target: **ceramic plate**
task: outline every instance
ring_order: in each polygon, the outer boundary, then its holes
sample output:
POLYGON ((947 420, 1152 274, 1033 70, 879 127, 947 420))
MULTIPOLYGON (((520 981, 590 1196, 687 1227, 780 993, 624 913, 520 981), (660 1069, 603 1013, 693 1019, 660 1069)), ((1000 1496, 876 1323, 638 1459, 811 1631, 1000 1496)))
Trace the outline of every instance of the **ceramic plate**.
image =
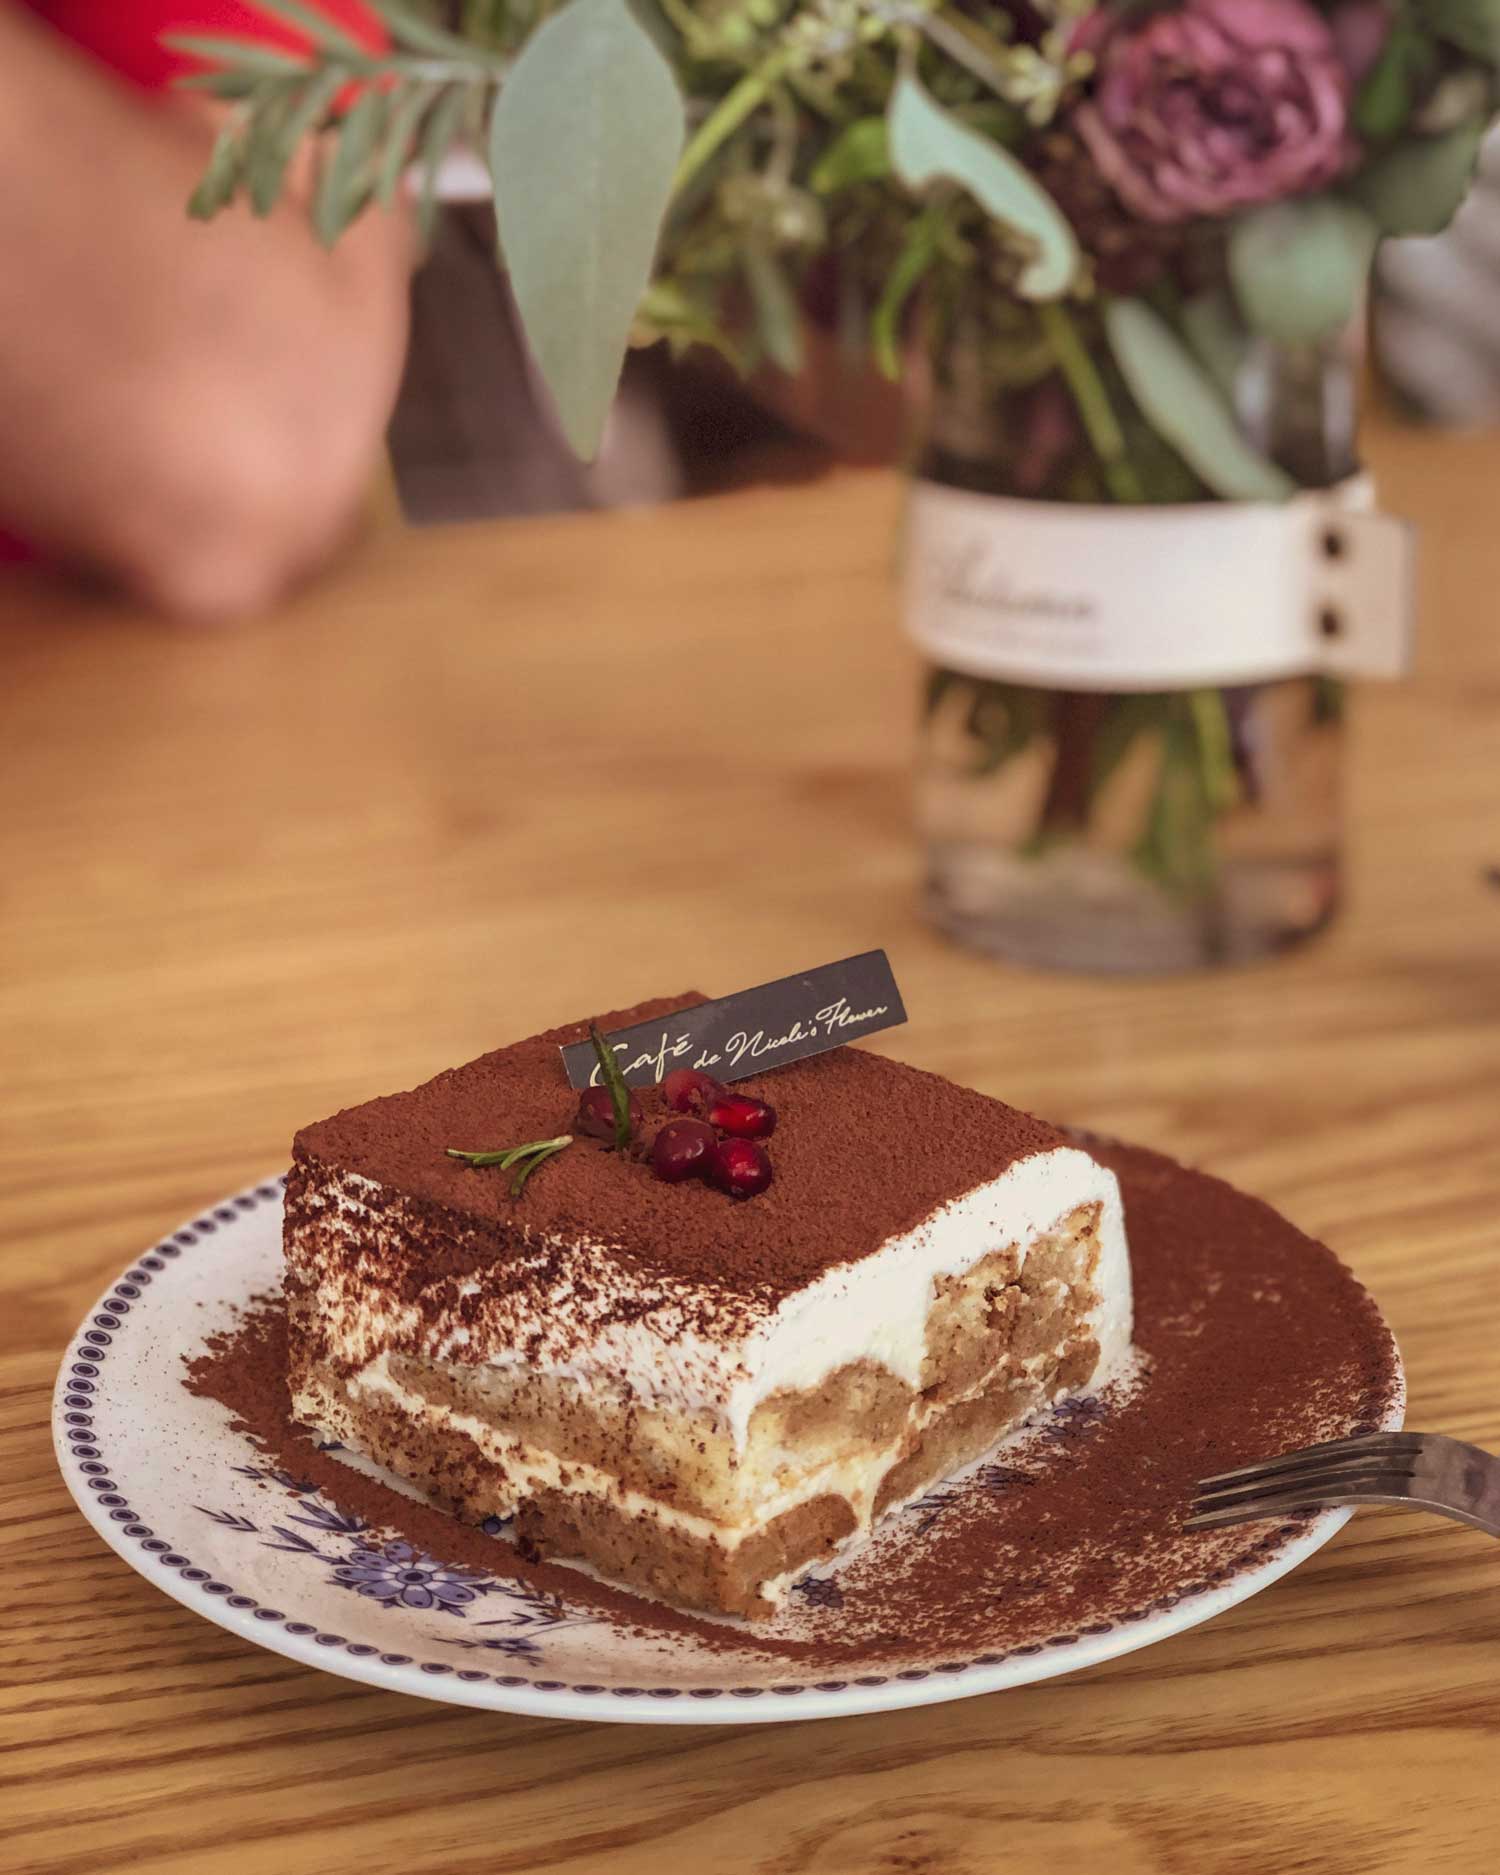
MULTIPOLYGON (((1033 1627, 1010 1570, 993 1584, 994 1634, 986 1634, 985 1594, 970 1594, 965 1643, 893 1641, 889 1621, 878 1645, 858 1641, 861 1582, 921 1584, 923 1548, 966 1511, 985 1513, 1017 1484, 1088 1488, 1087 1439, 1117 1439, 1121 1453, 1141 1450, 1140 1427, 1040 1426, 1017 1465, 987 1464, 890 1519, 854 1569, 808 1580, 771 1630, 706 1624, 686 1636, 636 1600, 631 1620, 600 1612, 581 1576, 578 1596, 540 1592, 506 1569, 515 1554, 497 1540, 494 1572, 448 1563, 338 1507, 337 1492, 277 1467, 220 1406, 181 1385, 183 1358, 279 1282, 281 1183, 273 1179, 227 1199, 136 1260, 89 1313, 63 1360, 55 1398, 55 1438, 64 1477, 90 1524, 133 1568, 169 1595, 248 1641, 315 1667, 405 1693, 497 1710, 579 1719, 663 1723, 778 1721, 853 1714, 956 1699, 1080 1670, 1194 1627, 1265 1588, 1327 1542, 1350 1515, 1345 1510, 1178 1542, 1149 1588, 1093 1567, 1062 1633, 1043 1593, 1033 1627), (805 1643, 843 1645, 836 1665, 805 1643)), ((1166 1207, 1176 1180, 1214 1184, 1141 1154, 1134 1182, 1124 1177, 1147 1371, 1118 1416, 1151 1411, 1154 1388, 1179 1431, 1195 1385, 1223 1388, 1223 1356, 1194 1315, 1193 1296, 1245 1281, 1232 1333, 1280 1347, 1318 1310, 1351 1350, 1314 1408, 1304 1377, 1291 1376, 1290 1442, 1401 1421, 1403 1390, 1396 1352, 1373 1306, 1331 1255, 1246 1198, 1246 1229, 1278 1227, 1273 1251, 1203 1250, 1184 1232, 1169 1254, 1220 1261, 1157 1275, 1172 1233, 1166 1207), (1274 1282, 1245 1258, 1271 1256, 1274 1282)), ((1246 1455, 1220 1446, 1187 1455, 1206 1473, 1246 1455)), ((932 1565, 950 1599, 966 1586, 952 1557, 932 1565)), ((922 1634, 920 1608, 894 1630, 922 1634)))

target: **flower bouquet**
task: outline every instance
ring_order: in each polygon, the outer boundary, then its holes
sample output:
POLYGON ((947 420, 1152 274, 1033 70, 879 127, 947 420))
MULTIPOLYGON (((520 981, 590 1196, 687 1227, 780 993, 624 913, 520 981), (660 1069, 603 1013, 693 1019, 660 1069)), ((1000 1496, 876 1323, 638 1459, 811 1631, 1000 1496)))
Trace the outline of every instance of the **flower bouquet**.
MULTIPOLYGON (((1321 650, 1282 640, 1257 661, 1234 651, 1289 550, 1293 512, 1299 551, 1337 560, 1351 535, 1328 518, 1358 508, 1349 332, 1381 236, 1439 231, 1463 199, 1498 95, 1500 19, 1493 0, 622 0, 466 0, 456 7, 370 0, 372 30, 355 36, 306 0, 259 0, 284 30, 284 48, 202 37, 178 41, 202 66, 187 82, 229 101, 223 130, 192 210, 209 216, 243 193, 260 213, 275 202, 295 144, 322 131, 312 217, 325 241, 411 178, 430 214, 442 162, 461 143, 488 159, 501 251, 532 351, 574 449, 596 449, 628 342, 714 346, 743 369, 803 370, 812 333, 912 388, 925 428, 908 561, 911 625, 932 659, 922 763, 935 910, 948 926, 992 947, 1059 961, 1147 966, 1244 955, 1297 937, 1329 916, 1337 885, 1333 808, 1340 693, 1321 650), (1131 657, 1119 594, 1156 620, 1172 613, 1178 650, 1131 657), (1093 597, 1054 591, 1061 568, 1099 562, 1093 597), (1180 547, 1198 569, 1191 602, 1161 584, 1180 547), (1007 570, 1024 563, 1036 583, 1018 594, 1007 570), (1231 503, 1254 527, 1225 533, 1231 503)), ((1342 629, 1336 606, 1314 608, 1327 639, 1342 629)))

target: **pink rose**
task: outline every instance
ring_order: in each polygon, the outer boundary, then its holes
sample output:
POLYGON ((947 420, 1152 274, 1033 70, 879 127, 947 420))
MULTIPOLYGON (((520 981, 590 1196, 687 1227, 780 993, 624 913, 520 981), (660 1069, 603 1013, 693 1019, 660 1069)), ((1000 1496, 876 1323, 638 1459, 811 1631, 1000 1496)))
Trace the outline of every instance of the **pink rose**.
POLYGON ((1090 97, 1076 109, 1074 123, 1105 180, 1135 216, 1162 224, 1225 215, 1246 206, 1315 191, 1347 169, 1356 151, 1346 126, 1352 85, 1326 20, 1302 0, 1188 0, 1175 10, 1133 16, 1091 15, 1075 36, 1075 47, 1096 53, 1097 74, 1090 97))

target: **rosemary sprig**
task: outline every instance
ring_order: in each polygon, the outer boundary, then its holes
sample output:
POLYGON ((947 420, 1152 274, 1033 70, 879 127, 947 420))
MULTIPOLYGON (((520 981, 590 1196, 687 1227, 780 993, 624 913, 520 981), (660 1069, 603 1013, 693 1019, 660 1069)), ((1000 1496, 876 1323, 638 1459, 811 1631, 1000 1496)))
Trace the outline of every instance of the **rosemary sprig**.
POLYGON ((504 1171, 517 1170, 511 1186, 511 1195, 518 1198, 529 1177, 541 1163, 569 1146, 573 1141, 573 1135, 562 1135, 554 1138, 530 1142, 506 1149, 474 1151, 447 1147, 446 1154, 475 1168, 497 1167, 504 1171))
POLYGON ((564 1145, 571 1143, 571 1136, 562 1136, 559 1141, 550 1142, 521 1162, 511 1185, 512 1199, 518 1198, 531 1175, 539 1165, 563 1149, 564 1145))
POLYGON ((632 1136, 630 1093, 619 1067, 614 1051, 607 1046, 596 1025, 591 1023, 589 1027, 589 1037, 598 1060, 601 1077, 610 1094, 615 1124, 615 1149, 622 1150, 629 1146, 632 1136))

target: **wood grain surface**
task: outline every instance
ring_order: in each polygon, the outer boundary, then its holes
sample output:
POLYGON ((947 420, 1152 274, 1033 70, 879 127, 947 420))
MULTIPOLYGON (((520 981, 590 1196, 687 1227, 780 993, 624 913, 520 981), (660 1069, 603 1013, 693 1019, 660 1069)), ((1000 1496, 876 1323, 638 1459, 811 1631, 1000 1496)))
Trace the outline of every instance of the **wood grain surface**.
POLYGON ((889 947, 913 1018, 889 1049, 1042 1112, 1161 1146, 1263 1193, 1337 1248, 1384 1304, 1410 1368, 1412 1423, 1500 1445, 1500 899, 1484 869, 1500 863, 1500 440, 1378 435, 1387 498, 1425 526, 1421 668, 1409 684, 1360 696, 1353 733, 1352 906, 1336 932, 1306 954, 1254 971, 1150 983, 1039 977, 962 955, 920 922, 907 790, 915 671, 893 628, 894 481, 861 474, 639 513, 415 534, 381 529, 314 592, 252 628, 187 636, 25 575, 1 584, 0 1080, 0 1868, 48 1875, 550 1870, 562 1875, 982 1875, 995 1869, 1237 1875, 1494 1869, 1500 1814, 1500 1547, 1435 1519, 1367 1512, 1300 1573, 1204 1629, 1074 1678, 940 1707, 807 1726, 659 1729, 524 1720, 421 1703, 326 1676, 248 1646, 161 1596, 106 1550, 71 1507, 50 1456, 47 1397, 61 1347, 92 1294, 142 1246, 208 1201, 282 1162, 297 1124, 589 1007, 688 984, 724 991, 879 943, 889 947))

